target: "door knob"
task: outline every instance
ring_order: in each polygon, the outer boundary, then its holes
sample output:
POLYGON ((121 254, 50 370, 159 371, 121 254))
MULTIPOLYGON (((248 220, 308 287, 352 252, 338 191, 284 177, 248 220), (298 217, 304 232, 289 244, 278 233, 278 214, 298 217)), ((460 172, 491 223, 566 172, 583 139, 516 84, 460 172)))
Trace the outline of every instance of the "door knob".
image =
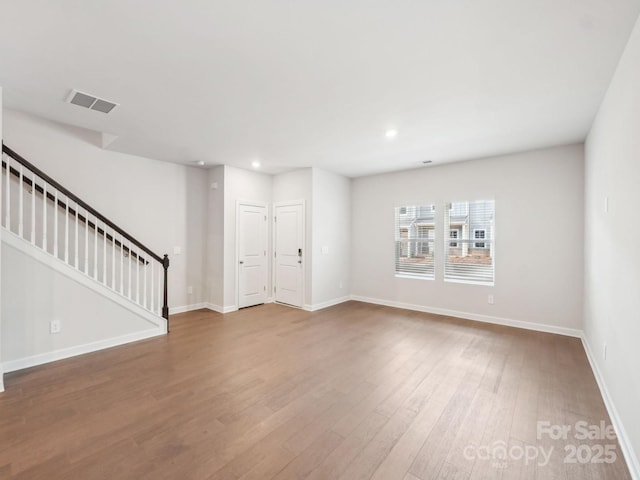
POLYGON ((242 261, 239 261, 240 264, 244 264, 244 261, 240 260, 242 261))

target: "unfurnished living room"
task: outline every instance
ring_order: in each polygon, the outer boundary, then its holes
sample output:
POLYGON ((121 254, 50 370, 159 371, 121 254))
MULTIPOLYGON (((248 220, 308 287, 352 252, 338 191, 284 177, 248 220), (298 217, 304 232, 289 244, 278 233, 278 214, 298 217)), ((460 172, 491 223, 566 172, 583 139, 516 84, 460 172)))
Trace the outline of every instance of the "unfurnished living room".
POLYGON ((0 132, 3 144, 0 181, 0 479, 53 480, 232 480, 640 479, 640 218, 640 0, 432 0, 399 2, 275 1, 0 1, 0 132))

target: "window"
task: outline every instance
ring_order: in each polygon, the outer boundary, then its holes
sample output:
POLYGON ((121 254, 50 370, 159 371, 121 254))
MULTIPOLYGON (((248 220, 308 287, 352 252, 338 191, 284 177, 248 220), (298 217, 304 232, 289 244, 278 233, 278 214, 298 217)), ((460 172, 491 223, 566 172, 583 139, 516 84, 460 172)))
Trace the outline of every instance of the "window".
MULTIPOLYGON (((477 229, 475 230, 474 231, 474 239, 485 239, 486 231, 487 230, 481 229, 477 229)), ((486 248, 485 243, 486 242, 474 242, 474 248, 486 248)))
MULTIPOLYGON (((449 238, 452 239, 456 239, 460 238, 460 231, 456 229, 450 229, 449 238)), ((453 248, 458 248, 458 242, 451 242, 450 241, 449 246, 453 248)))
POLYGON ((444 277, 445 281, 493 285, 495 280, 494 253, 495 231, 495 203, 492 199, 483 201, 455 202, 448 205, 445 211, 445 230, 447 234, 445 238, 445 270, 444 277))
POLYGON ((396 208, 395 223, 395 275, 430 279, 434 279, 435 215, 435 207, 431 205, 405 206, 396 208))

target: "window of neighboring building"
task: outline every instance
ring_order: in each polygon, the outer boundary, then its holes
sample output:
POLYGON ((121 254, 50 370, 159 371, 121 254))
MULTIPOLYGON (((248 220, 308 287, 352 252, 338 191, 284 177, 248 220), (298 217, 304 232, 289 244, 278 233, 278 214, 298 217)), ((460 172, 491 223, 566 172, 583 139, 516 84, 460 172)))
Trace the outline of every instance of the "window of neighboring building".
MULTIPOLYGON (((460 231, 456 229, 450 229, 449 234, 449 238, 452 239, 457 239, 461 237, 459 237, 460 231)), ((450 241, 449 246, 453 248, 458 248, 458 242, 451 242, 450 241)))
MULTIPOLYGON (((474 230, 474 239, 480 239, 484 240, 486 235, 486 230, 482 229, 478 229, 474 230)), ((474 248, 486 248, 485 243, 486 242, 474 242, 474 248)))
POLYGON ((431 205, 417 205, 415 206, 405 206, 396 208, 395 223, 395 275, 419 278, 434 279, 435 219, 435 207, 431 205))
POLYGON ((483 200, 482 201, 454 202, 448 205, 445 211, 445 231, 447 235, 445 239, 445 268, 444 277, 445 281, 493 285, 495 280, 495 267, 494 263, 495 243, 495 200, 483 200))

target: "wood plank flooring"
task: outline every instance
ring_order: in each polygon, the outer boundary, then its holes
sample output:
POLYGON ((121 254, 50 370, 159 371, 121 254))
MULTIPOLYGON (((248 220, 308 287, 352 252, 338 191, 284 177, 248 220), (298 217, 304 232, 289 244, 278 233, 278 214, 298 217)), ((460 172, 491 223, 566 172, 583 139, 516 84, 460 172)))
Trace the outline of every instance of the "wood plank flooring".
POLYGON ((294 479, 326 480, 537 479, 630 479, 617 440, 576 440, 572 430, 565 441, 538 434, 537 421, 574 426, 578 421, 611 423, 579 339, 351 302, 313 313, 271 304, 224 315, 202 310, 172 317, 172 332, 165 336, 5 375, 6 394, 0 395, 0 479, 56 480, 145 479, 243 480, 294 479), (611 463, 592 463, 598 445, 612 445, 618 460, 611 463), (569 444, 582 447, 576 463, 565 463, 569 444))

